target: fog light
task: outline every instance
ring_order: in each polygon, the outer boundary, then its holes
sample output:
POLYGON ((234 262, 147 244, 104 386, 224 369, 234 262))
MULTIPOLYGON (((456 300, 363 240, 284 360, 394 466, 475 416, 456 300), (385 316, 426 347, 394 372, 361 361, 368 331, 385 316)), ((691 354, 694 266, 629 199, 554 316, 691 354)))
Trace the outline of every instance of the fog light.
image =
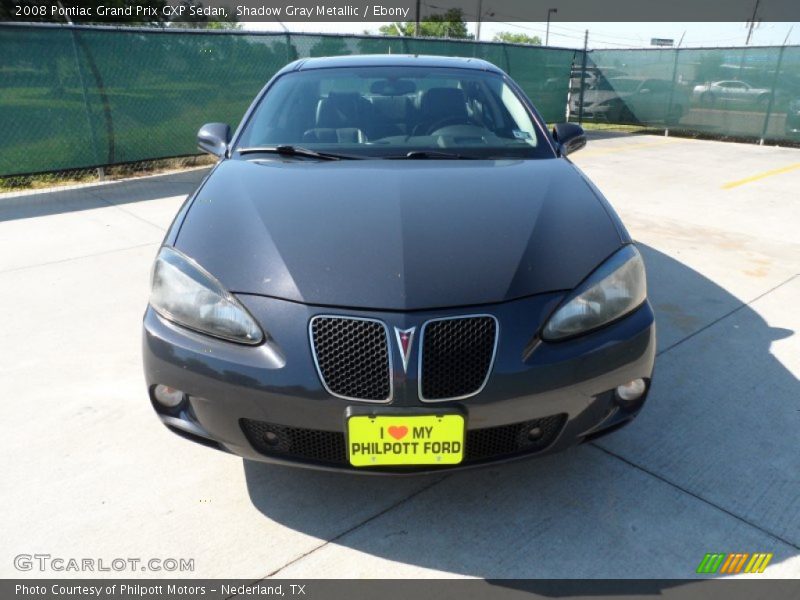
POLYGON ((616 388, 616 397, 624 402, 631 402, 639 399, 644 394, 646 387, 645 381, 642 379, 636 379, 625 384, 621 385, 616 388))
POLYGON ((538 427, 532 427, 528 432, 527 437, 529 441, 534 442, 539 440, 543 437, 543 432, 542 428, 538 427))
POLYGON ((154 396, 159 403, 169 408, 176 408, 184 399, 184 394, 182 391, 160 384, 155 387, 154 396))

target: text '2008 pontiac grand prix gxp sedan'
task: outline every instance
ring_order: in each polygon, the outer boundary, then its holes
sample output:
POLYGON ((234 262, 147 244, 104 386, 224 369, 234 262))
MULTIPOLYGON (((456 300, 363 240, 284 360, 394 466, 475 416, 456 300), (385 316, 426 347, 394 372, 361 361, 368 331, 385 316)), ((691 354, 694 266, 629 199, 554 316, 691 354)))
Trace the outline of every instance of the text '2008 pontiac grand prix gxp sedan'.
POLYGON ((387 55, 308 59, 287 65, 262 90, 232 136, 227 124, 209 123, 198 132, 199 146, 221 159, 177 214, 154 263, 150 301, 144 319, 143 356, 150 401, 164 424, 185 437, 251 459, 350 471, 396 473, 451 469, 552 452, 609 432, 630 421, 641 409, 649 389, 654 359, 655 331, 642 258, 613 209, 566 155, 587 143, 582 130, 575 124, 559 124, 550 133, 532 103, 511 79, 494 66, 481 60, 387 55))

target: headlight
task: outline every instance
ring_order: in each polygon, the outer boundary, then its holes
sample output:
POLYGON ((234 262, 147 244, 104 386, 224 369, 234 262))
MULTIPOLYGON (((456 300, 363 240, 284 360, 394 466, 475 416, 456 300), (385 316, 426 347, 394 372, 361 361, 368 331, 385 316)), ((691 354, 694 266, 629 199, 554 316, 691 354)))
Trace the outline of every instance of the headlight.
POLYGON ((259 344, 263 339, 263 333, 253 318, 232 294, 225 290, 219 282, 194 261, 171 247, 163 247, 159 253, 153 269, 150 303, 154 310, 167 319, 191 329, 231 341, 249 344, 259 344))
POLYGON ((549 319, 541 334, 544 340, 557 340, 594 330, 621 317, 639 307, 646 300, 646 281, 644 265, 640 253, 633 245, 627 245, 610 258, 598 268, 577 288, 567 298, 549 319))

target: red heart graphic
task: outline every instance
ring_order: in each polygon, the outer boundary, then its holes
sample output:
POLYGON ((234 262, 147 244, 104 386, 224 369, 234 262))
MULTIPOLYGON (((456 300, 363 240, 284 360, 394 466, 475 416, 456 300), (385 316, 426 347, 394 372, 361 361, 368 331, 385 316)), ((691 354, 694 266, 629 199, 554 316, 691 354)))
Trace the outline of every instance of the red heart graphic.
POLYGON ((405 426, 389 426, 388 429, 388 433, 397 440, 399 440, 406 436, 408 432, 408 428, 405 426))

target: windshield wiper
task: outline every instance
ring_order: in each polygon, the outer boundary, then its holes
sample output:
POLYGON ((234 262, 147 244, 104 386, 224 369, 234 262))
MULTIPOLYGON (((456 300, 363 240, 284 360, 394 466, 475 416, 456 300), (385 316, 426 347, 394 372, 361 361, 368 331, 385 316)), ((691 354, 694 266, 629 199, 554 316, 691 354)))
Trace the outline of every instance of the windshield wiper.
POLYGON ((418 150, 416 151, 411 151, 403 155, 389 156, 383 158, 389 159, 442 159, 465 160, 473 160, 475 157, 452 152, 448 152, 431 150, 418 150))
POLYGON ((360 157, 316 151, 298 146, 286 145, 279 145, 277 146, 249 147, 236 149, 239 155, 261 153, 267 153, 278 154, 284 156, 294 156, 314 158, 322 160, 331 160, 356 159, 360 157))

